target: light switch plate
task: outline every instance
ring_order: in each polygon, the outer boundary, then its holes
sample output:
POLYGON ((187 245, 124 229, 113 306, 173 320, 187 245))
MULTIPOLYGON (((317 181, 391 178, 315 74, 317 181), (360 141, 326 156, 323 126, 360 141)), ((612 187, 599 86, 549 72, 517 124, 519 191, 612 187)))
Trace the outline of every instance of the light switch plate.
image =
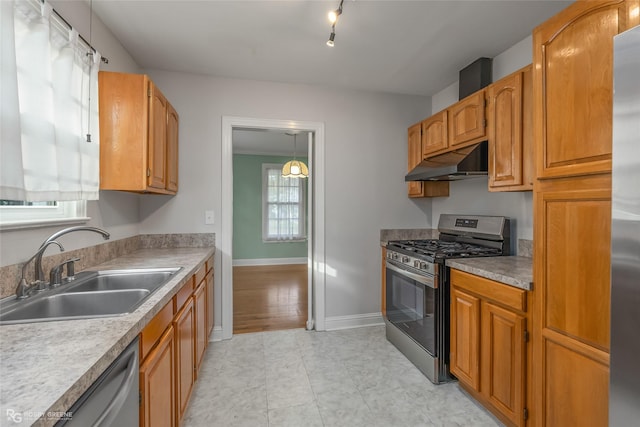
POLYGON ((205 211, 205 224, 210 225, 210 224, 214 224, 214 211, 212 210, 209 210, 205 211))

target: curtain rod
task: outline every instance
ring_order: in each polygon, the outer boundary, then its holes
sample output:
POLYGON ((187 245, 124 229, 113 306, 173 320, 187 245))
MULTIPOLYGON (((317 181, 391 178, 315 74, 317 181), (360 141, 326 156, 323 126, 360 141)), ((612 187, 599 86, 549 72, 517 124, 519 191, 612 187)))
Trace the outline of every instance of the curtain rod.
MULTIPOLYGON (((56 16, 56 17, 60 19, 70 30, 73 29, 72 25, 58 12, 53 8, 52 7, 52 11, 56 16)), ((78 33, 79 38, 95 53, 98 51, 83 37, 83 36, 78 33)), ((101 56, 101 61, 106 64, 110 62, 109 61, 107 57, 101 56)), ((40 0, 40 2, 44 4, 46 0, 40 0)))

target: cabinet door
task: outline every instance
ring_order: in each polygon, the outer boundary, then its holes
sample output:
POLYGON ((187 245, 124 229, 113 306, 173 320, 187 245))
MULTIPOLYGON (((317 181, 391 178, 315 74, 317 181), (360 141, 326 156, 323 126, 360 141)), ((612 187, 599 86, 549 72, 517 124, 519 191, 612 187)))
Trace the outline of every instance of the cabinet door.
MULTIPOLYGON (((421 162, 422 158, 421 124, 419 123, 414 125, 408 129, 408 170, 410 171, 421 162)), ((423 197, 423 182, 408 182, 408 197, 423 197)))
POLYGON ((531 74, 531 66, 524 71, 519 71, 500 80, 487 88, 487 99, 488 107, 487 111, 489 150, 489 191, 532 190, 532 181, 531 170, 533 166, 532 149, 532 100, 530 94, 532 89, 531 74))
POLYGON ((610 265, 611 179, 608 173, 586 177, 560 180, 548 180, 538 183, 534 200, 534 230, 535 252, 534 265, 535 299, 534 304, 536 321, 533 338, 533 377, 536 406, 541 412, 537 418, 542 426, 576 425, 608 425, 608 394, 610 311, 610 265))
POLYGON ((167 102, 165 98, 158 88, 150 82, 150 101, 149 125, 148 158, 148 163, 147 180, 148 186, 160 189, 166 189, 166 158, 167 136, 167 102))
POLYGON ((485 91, 481 90, 465 98, 452 106, 448 108, 449 118, 449 128, 448 133, 449 143, 449 147, 462 147, 473 143, 482 141, 486 136, 485 103, 485 91))
POLYGON ((203 280, 197 288, 194 293, 195 319, 195 349, 196 371, 196 376, 201 365, 205 352, 207 344, 207 323, 206 319, 207 315, 206 310, 206 281, 203 280))
POLYGON ((166 183, 166 188, 168 191, 177 192, 178 188, 178 165, 179 155, 178 151, 179 141, 179 117, 172 105, 167 102, 167 118, 166 165, 167 176, 166 183))
POLYGON ((426 158, 436 152, 447 149, 448 145, 447 133, 448 131, 447 125, 448 119, 447 110, 444 110, 426 119, 422 123, 422 158, 426 158))
POLYGON ((175 317, 174 324, 176 339, 176 387, 177 425, 182 418, 186 409, 195 379, 195 360, 194 349, 195 351, 194 334, 194 307, 193 298, 189 298, 182 309, 175 317))
POLYGON ((476 297, 466 293, 454 287, 451 287, 451 310, 450 335, 451 339, 450 346, 450 370, 460 381, 465 383, 476 391, 480 391, 480 374, 479 370, 480 350, 480 300, 476 297))
POLYGON ((589 174, 611 170, 613 74, 612 70, 613 36, 628 28, 631 22, 638 20, 638 2, 615 0, 597 2, 587 1, 574 3, 557 15, 535 29, 533 35, 534 57, 534 134, 537 147, 537 177, 543 178, 589 174))
POLYGON ((170 325, 160 339, 157 345, 140 366, 140 387, 142 408, 140 410, 140 426, 147 427, 171 427, 176 425, 175 411, 176 407, 175 403, 174 336, 174 328, 170 325))
POLYGON ((206 298, 207 316, 206 314, 207 330, 207 341, 212 333, 214 326, 214 320, 215 322, 214 313, 214 271, 213 269, 208 272, 206 279, 206 291, 205 289, 206 298))
POLYGON ((481 366, 482 378, 482 392, 491 404, 495 407, 516 426, 524 425, 525 389, 525 318, 513 312, 506 310, 488 302, 482 302, 481 366))

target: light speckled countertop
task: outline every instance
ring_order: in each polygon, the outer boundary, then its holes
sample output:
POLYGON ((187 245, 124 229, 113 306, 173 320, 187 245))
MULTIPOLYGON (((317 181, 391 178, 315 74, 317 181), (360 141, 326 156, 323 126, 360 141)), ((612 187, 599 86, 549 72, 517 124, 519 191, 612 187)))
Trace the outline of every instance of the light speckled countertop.
POLYGON ((48 322, 0 326, 0 426, 30 425, 49 426, 55 423, 55 417, 48 417, 47 412, 67 410, 116 358, 195 272, 214 252, 214 247, 202 248, 142 249, 88 269, 144 268, 163 267, 184 267, 168 283, 154 293, 133 313, 116 317, 48 322), (6 414, 9 409, 24 416, 22 423, 14 423, 6 414))
POLYGON ((493 280, 526 290, 531 290, 533 285, 532 258, 517 256, 501 256, 498 257, 462 258, 454 259, 450 259, 445 262, 447 266, 479 276, 493 280))

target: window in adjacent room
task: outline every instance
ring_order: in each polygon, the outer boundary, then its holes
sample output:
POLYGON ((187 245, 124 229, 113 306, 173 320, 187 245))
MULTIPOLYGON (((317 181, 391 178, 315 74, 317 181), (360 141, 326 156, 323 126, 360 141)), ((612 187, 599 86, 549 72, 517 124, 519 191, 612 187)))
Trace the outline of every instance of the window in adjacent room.
POLYGON ((282 177, 282 164, 263 164, 262 180, 263 184, 263 238, 264 242, 273 241, 306 241, 305 191, 306 179, 282 177))

